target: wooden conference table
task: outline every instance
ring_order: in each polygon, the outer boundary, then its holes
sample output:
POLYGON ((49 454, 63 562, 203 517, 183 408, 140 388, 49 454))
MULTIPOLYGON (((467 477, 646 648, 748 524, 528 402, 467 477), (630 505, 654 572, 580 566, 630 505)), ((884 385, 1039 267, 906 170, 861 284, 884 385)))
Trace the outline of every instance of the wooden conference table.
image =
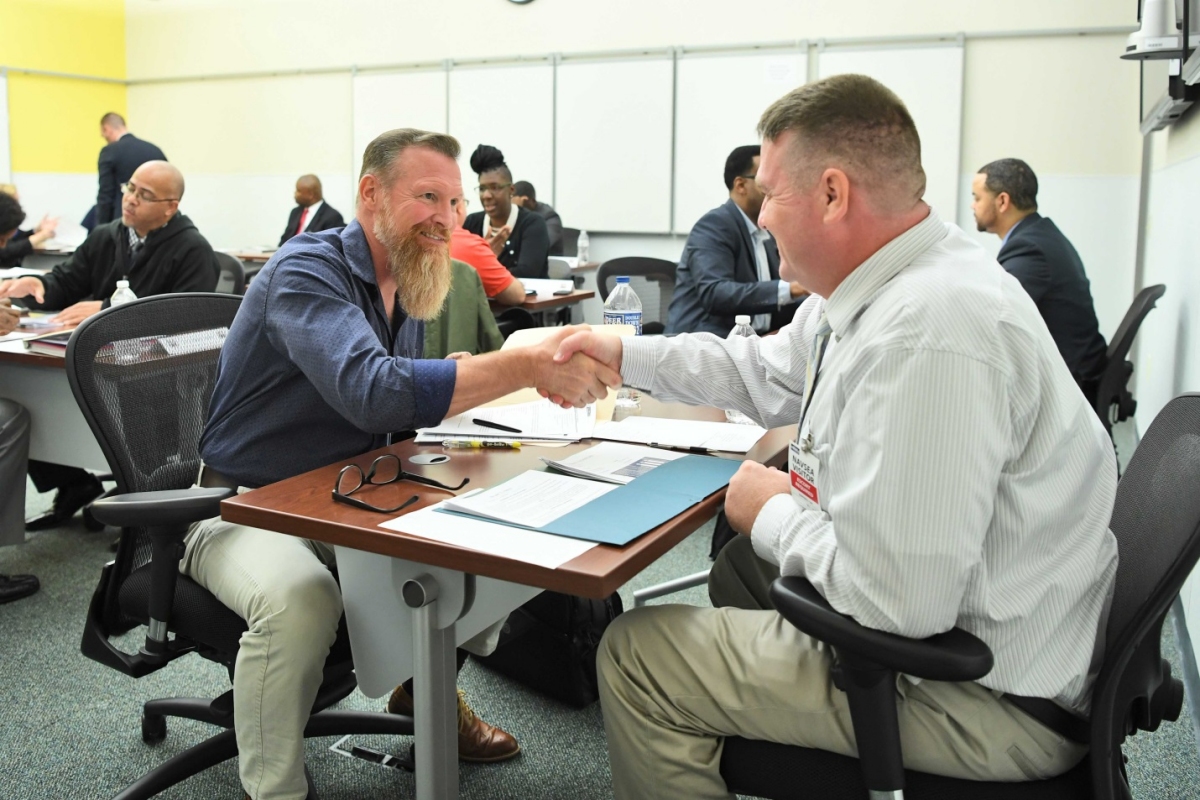
MULTIPOLYGON (((347 622, 360 688, 370 697, 381 697, 410 676, 414 677, 417 799, 428 800, 458 797, 457 724, 454 701, 455 647, 481 632, 545 589, 598 598, 606 597, 714 516, 725 499, 724 489, 623 547, 600 544, 555 570, 379 527, 394 517, 335 503, 330 494, 339 471, 347 462, 367 468, 374 458, 389 452, 400 456, 406 470, 445 482, 471 481, 464 490, 493 486, 530 469, 541 468, 540 455, 563 457, 596 444, 592 440, 556 449, 529 447, 520 450, 452 451, 450 462, 434 466, 413 466, 408 458, 419 453, 442 453, 441 445, 416 445, 410 440, 234 497, 221 503, 224 520, 326 542, 335 548, 347 622)), ((449 493, 407 481, 366 489, 361 498, 376 505, 396 505, 415 493, 421 498, 409 512, 444 500, 449 493)), ((769 431, 746 455, 726 455, 778 466, 785 462, 788 444, 795 437, 795 425, 769 431)), ((721 410, 659 403, 643 395, 643 415, 724 421, 721 410)))

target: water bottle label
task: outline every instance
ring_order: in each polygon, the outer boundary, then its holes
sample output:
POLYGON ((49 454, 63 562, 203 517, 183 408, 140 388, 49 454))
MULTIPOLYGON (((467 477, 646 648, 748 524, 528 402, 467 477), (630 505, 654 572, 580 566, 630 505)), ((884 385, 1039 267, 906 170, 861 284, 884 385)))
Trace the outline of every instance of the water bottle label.
POLYGON ((604 310, 604 324, 631 325, 635 328, 635 333, 640 336, 642 332, 642 327, 641 322, 642 316, 641 312, 628 312, 604 310))

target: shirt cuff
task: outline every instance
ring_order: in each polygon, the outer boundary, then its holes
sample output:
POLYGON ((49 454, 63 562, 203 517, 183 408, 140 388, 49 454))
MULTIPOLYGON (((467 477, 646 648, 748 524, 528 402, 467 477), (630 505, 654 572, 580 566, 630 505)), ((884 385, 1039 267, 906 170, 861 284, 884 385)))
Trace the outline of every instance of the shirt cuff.
POLYGON ((790 493, 775 495, 763 505, 752 526, 751 535, 752 544, 756 554, 765 561, 778 566, 780 561, 778 554, 780 540, 783 534, 793 523, 794 517, 799 511, 790 493))
POLYGON ((624 383, 639 389, 650 391, 655 374, 657 359, 657 343, 662 337, 646 338, 635 336, 633 337, 622 337, 622 355, 621 374, 624 383))
POLYGON ((778 298, 777 305, 781 307, 791 302, 792 300, 790 283, 780 280, 778 283, 778 298))
POLYGON ((436 425, 444 419, 449 409, 456 383, 457 362, 450 360, 421 359, 413 361, 413 374, 415 407, 414 428, 427 427, 436 425))

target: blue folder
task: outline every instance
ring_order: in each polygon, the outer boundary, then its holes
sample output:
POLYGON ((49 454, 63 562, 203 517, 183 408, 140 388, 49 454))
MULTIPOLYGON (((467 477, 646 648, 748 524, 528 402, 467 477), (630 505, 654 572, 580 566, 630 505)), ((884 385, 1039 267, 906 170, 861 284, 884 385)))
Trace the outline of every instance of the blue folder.
MULTIPOLYGON (((624 545, 676 516, 726 485, 740 466, 739 461, 710 456, 688 455, 665 463, 542 527, 512 526, 612 545, 624 545)), ((456 514, 507 525, 511 524, 446 509, 438 509, 442 513, 456 514)))

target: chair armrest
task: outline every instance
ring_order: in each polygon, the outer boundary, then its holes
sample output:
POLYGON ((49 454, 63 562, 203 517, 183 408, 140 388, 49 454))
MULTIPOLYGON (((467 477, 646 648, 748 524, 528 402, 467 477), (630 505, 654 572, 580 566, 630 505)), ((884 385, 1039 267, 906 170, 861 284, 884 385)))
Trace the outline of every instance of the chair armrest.
POLYGON ((90 507, 96 519, 106 524, 118 527, 153 528, 177 528, 201 520, 220 515, 220 501, 236 495, 236 490, 225 488, 197 488, 133 493, 113 496, 94 501, 90 507))
POLYGON ((841 656, 853 654, 855 660, 872 662, 880 667, 927 680, 960 682, 977 680, 991 672, 994 657, 986 644, 972 634, 957 628, 919 640, 864 627, 850 617, 837 612, 806 579, 790 576, 778 579, 771 586, 770 595, 780 613, 799 630, 836 648, 841 656))

